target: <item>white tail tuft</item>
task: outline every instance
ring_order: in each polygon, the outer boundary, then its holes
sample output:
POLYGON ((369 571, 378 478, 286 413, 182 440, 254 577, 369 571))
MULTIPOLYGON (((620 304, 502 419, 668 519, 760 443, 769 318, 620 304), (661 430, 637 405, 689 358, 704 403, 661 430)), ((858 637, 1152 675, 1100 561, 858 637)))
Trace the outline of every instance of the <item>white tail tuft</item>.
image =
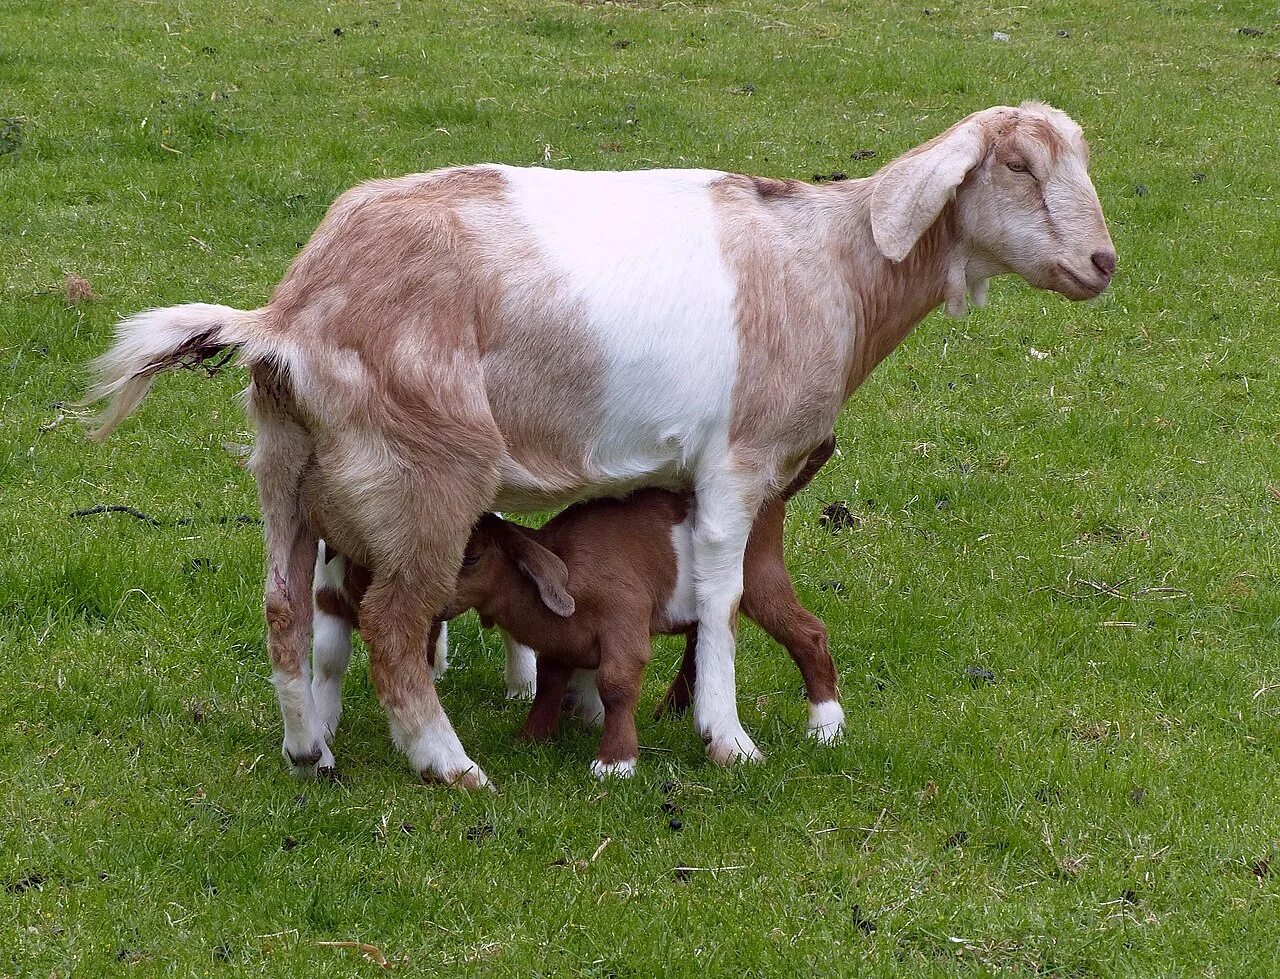
POLYGON ((146 310, 124 320, 117 326, 116 341, 109 350, 93 362, 94 382, 84 399, 87 405, 110 397, 110 402, 98 418, 92 437, 100 441, 133 412, 145 397, 156 374, 188 363, 195 364, 225 351, 236 352, 246 343, 256 338, 261 312, 237 310, 223 305, 193 303, 166 308, 146 310))

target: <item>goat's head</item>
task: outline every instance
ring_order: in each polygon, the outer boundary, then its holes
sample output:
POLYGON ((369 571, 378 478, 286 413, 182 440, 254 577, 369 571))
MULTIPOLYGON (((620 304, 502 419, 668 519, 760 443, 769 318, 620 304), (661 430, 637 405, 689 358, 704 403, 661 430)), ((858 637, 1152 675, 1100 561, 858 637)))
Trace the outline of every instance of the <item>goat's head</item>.
POLYGON ((880 172, 871 198, 872 230, 878 249, 893 262, 903 260, 953 197, 956 203, 956 231, 965 256, 964 278, 980 293, 980 284, 990 276, 1012 271, 1037 287, 1055 290, 1073 300, 1092 299, 1107 288, 1116 266, 1116 255, 1088 169, 1090 151, 1079 126, 1066 114, 1043 103, 1027 102, 1018 107, 995 107, 972 114, 926 144, 893 161, 880 172))
POLYGON ((495 608, 500 604, 510 607, 510 599, 529 583, 537 593, 539 602, 556 615, 563 617, 574 615, 575 603, 568 591, 568 569, 559 557, 539 544, 518 527, 494 514, 484 514, 476 525, 466 548, 453 596, 441 614, 442 620, 453 618, 470 608, 475 608, 486 625, 496 620, 495 608))

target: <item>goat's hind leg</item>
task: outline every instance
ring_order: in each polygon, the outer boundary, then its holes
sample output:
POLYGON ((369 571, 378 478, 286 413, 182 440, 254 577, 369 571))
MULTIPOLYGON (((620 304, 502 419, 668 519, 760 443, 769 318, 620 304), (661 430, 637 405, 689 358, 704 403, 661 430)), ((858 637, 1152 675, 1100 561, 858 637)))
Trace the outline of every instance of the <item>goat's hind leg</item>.
POLYGON ((755 522, 744 559, 744 587, 742 611, 788 651, 803 676, 809 705, 808 736, 823 743, 833 743, 842 736, 845 720, 838 693, 836 668, 829 650, 828 635, 824 623, 801 605, 785 562, 783 534, 786 500, 779 497, 766 502, 755 522))
POLYGON ((312 776, 325 755, 324 733, 314 705, 307 652, 312 626, 312 583, 317 541, 304 515, 300 495, 302 478, 311 461, 312 443, 309 434, 289 416, 282 400, 285 396, 266 377, 262 387, 256 374, 249 403, 260 428, 250 466, 257 484, 263 513, 267 570, 265 594, 265 610, 272 675, 282 713, 284 732, 282 753, 296 776, 312 776))
POLYGON ((496 467, 480 458, 460 459, 455 451, 418 445, 412 466, 395 463, 370 480, 367 470, 347 491, 358 500, 357 511, 372 559, 373 580, 360 608, 361 632, 369 647, 371 676, 389 720, 393 740, 423 779, 471 789, 489 784, 482 770, 467 756, 436 693, 431 660, 440 626, 436 619, 453 592, 470 530, 491 499, 497 483, 496 467), (406 512, 416 515, 411 522, 397 517, 406 512))

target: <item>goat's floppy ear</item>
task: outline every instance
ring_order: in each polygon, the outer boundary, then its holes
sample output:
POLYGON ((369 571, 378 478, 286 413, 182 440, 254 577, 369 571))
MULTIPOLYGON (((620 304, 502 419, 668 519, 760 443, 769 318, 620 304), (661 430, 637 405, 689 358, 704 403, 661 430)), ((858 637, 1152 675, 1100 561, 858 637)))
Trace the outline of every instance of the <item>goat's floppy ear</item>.
POLYGON ((510 553, 520 569, 534 582, 544 605, 555 614, 562 617, 572 616, 575 611, 575 602, 567 590, 569 579, 567 568, 559 557, 523 534, 516 532, 508 542, 510 553))
POLYGON ((900 158, 889 164, 877 177, 871 200, 871 227, 875 243, 884 256, 895 262, 903 260, 928 228, 932 225, 953 193, 971 169, 983 160, 987 145, 986 130, 981 120, 971 117, 956 125, 919 151, 900 158))

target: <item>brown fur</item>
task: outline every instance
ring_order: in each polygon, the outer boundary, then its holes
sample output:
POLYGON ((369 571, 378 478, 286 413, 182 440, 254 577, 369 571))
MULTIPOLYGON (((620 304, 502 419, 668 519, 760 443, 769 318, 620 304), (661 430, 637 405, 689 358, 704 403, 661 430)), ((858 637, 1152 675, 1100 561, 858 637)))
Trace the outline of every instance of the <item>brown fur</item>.
MULTIPOLYGON (((688 634, 682 668, 663 704, 677 712, 691 696, 697 632, 693 621, 668 619, 666 608, 677 579, 676 555, 671 542, 671 528, 688 518, 688 498, 665 490, 638 490, 624 500, 597 500, 572 506, 538 530, 528 530, 491 515, 484 517, 473 534, 454 597, 444 614, 453 616, 470 607, 539 653, 537 693, 522 734, 537 741, 553 736, 571 670, 595 669, 606 718, 598 761, 608 764, 637 757, 634 712, 643 673, 651 654, 652 634, 688 634), (570 616, 556 615, 545 606, 536 583, 519 565, 519 554, 531 541, 562 561, 577 610, 570 616)), ((763 508, 754 528, 744 564, 743 612, 787 648, 801 671, 812 703, 837 699, 835 672, 823 624, 800 605, 785 564, 782 533, 787 496, 802 489, 834 451, 834 439, 828 439, 813 453, 784 496, 775 497, 763 508)))

